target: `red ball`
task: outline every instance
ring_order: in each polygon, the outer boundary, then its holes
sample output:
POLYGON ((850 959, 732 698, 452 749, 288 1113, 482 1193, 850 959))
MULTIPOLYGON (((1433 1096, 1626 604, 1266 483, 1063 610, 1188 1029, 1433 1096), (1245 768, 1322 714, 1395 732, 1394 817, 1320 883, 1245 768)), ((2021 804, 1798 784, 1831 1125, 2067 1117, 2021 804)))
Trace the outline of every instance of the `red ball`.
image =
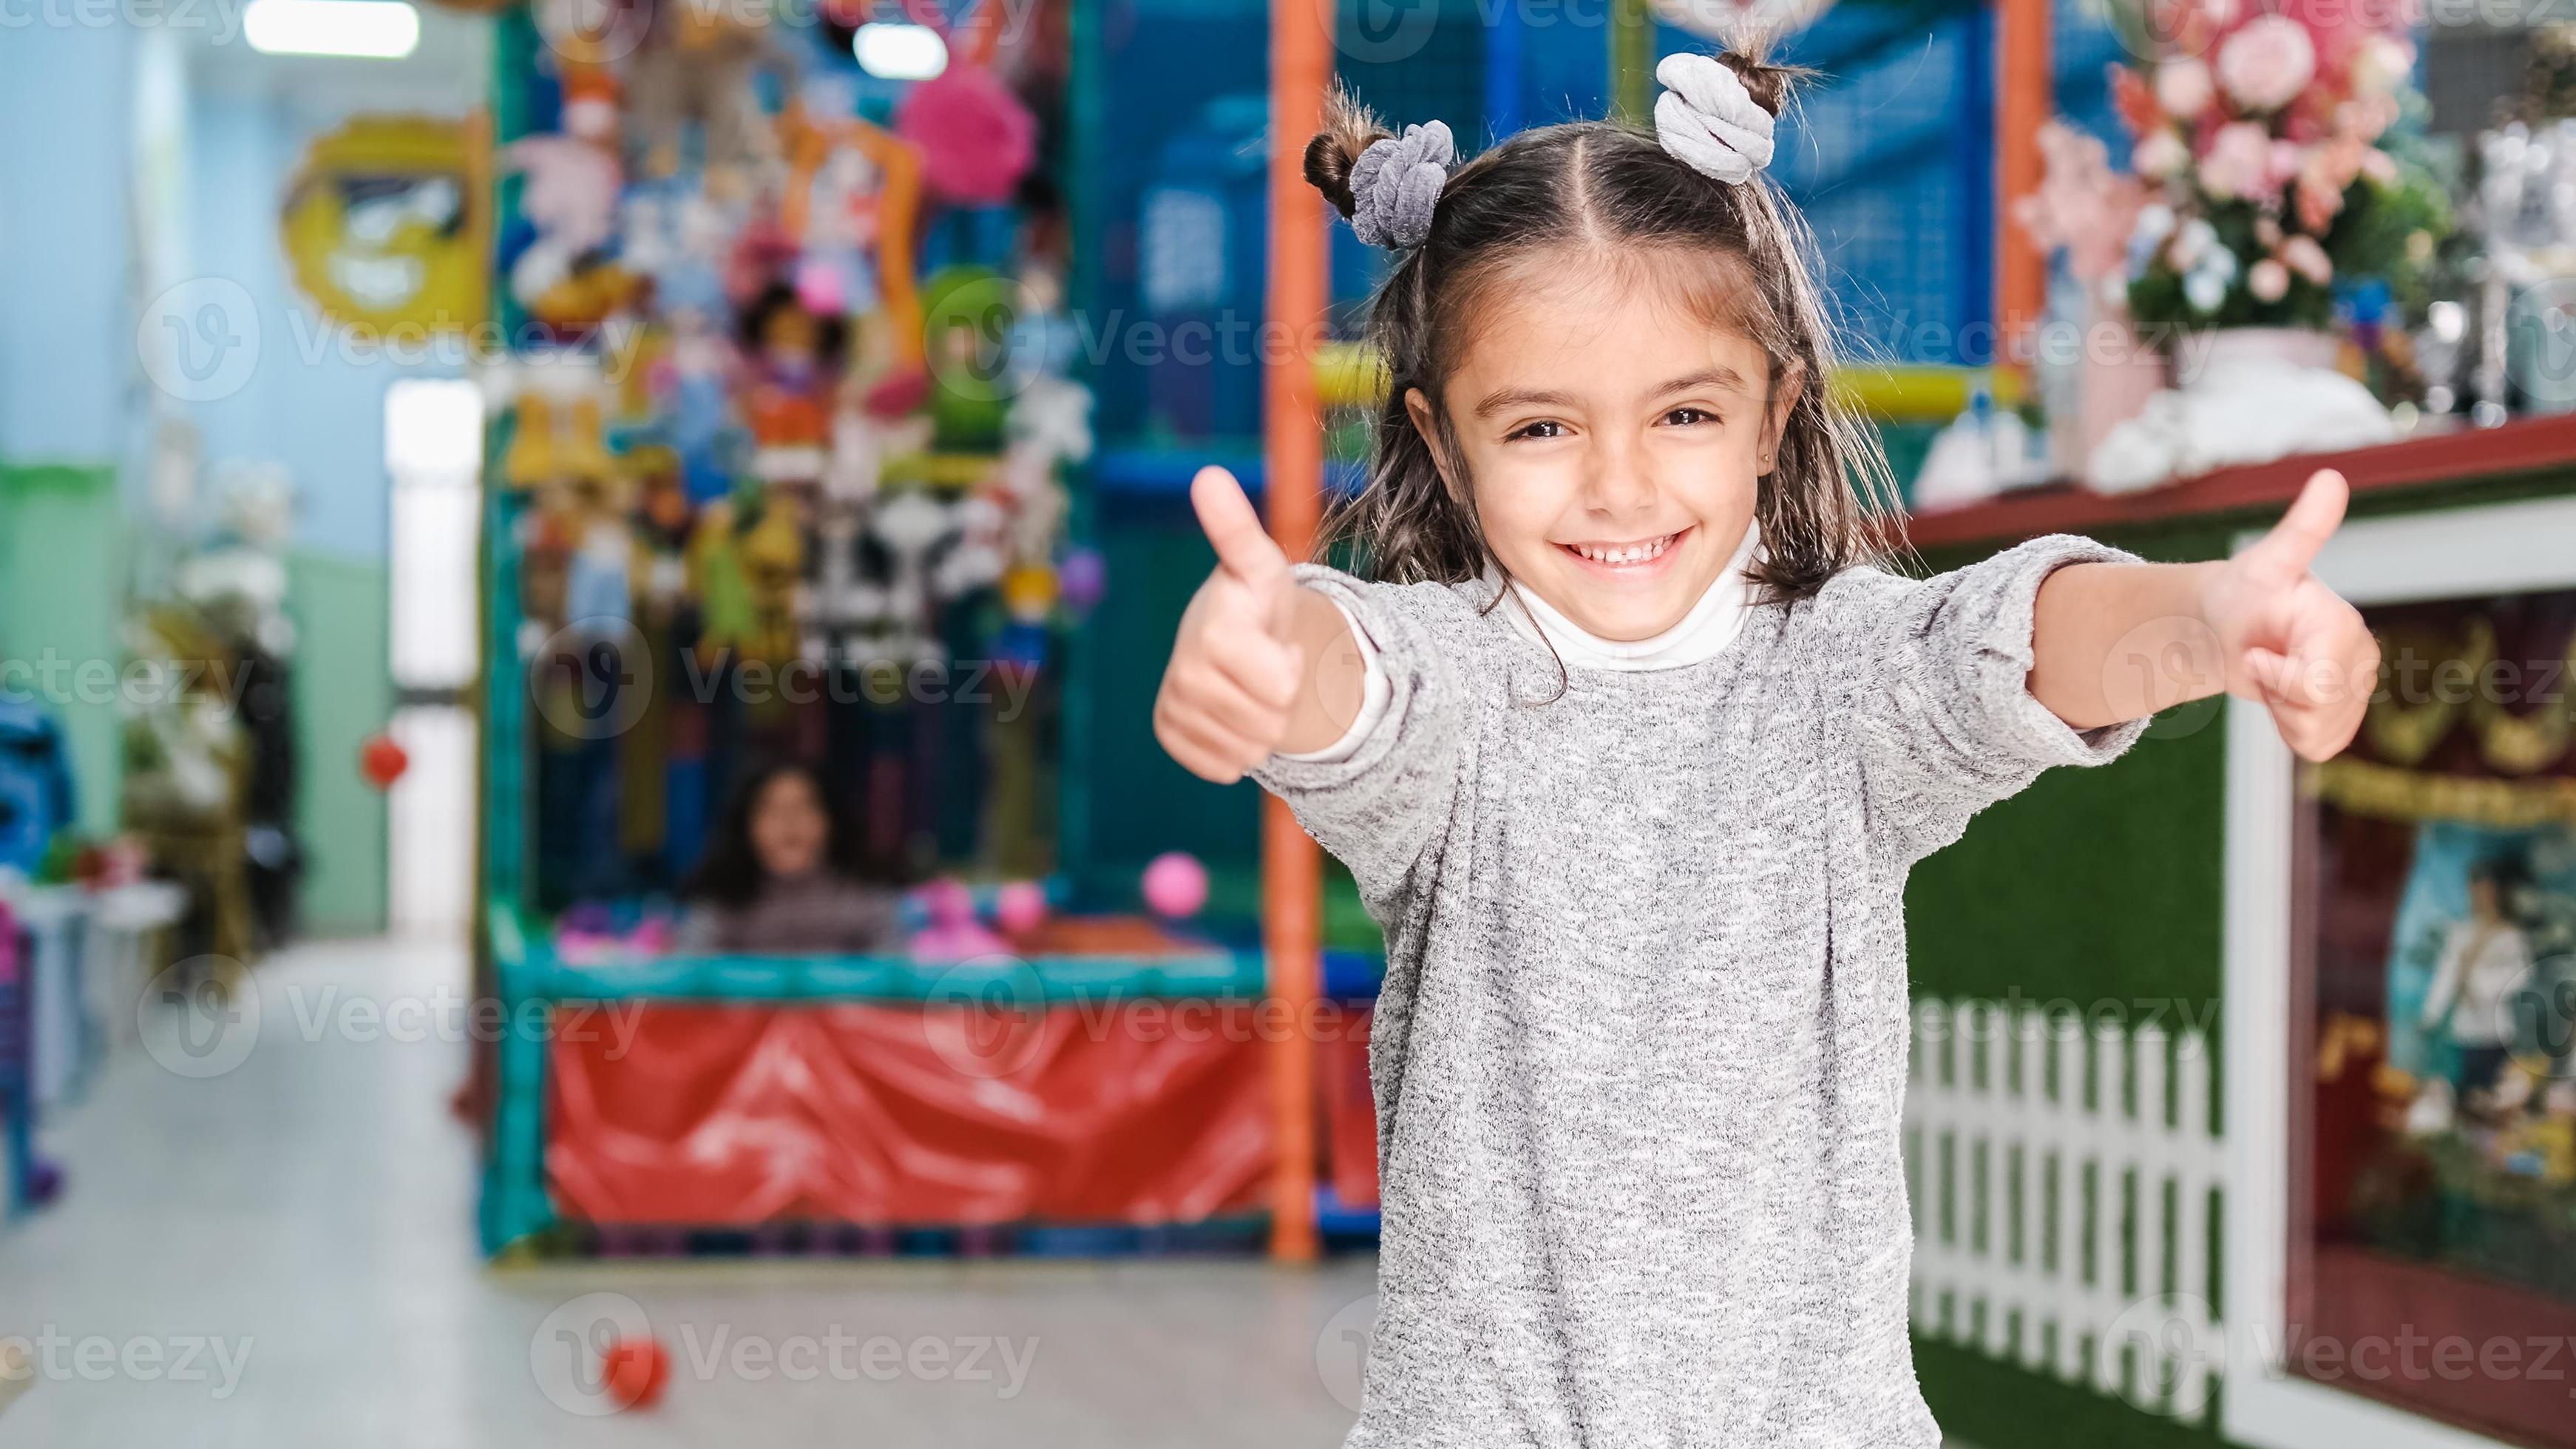
POLYGON ((618 1338, 609 1344, 603 1356, 604 1380, 609 1396, 623 1408, 648 1408, 657 1402, 668 1380, 669 1365, 666 1351, 656 1338, 618 1338))
POLYGON ((382 791, 390 789, 407 770, 409 762, 407 752, 387 734, 380 733, 371 737, 362 745, 359 761, 360 774, 372 787, 382 791))

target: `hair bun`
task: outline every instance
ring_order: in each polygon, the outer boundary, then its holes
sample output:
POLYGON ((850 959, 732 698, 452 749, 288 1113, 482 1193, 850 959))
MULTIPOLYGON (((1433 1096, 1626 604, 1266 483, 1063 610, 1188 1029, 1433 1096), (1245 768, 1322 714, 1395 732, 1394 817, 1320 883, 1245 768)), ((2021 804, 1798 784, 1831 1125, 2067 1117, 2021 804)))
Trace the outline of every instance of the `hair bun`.
POLYGON ((1351 182, 1352 173, 1369 147, 1391 137, 1371 111, 1338 87, 1327 100, 1324 127, 1310 139, 1304 154, 1303 173, 1307 181, 1321 191, 1340 216, 1352 217, 1357 205, 1351 182))

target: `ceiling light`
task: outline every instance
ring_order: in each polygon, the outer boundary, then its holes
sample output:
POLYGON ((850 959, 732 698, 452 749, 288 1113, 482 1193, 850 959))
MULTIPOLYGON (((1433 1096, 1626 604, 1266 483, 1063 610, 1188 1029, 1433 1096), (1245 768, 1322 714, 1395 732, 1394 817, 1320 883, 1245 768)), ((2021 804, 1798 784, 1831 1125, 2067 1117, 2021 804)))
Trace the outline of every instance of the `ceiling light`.
POLYGON ((243 15, 244 34, 253 48, 261 53, 387 59, 400 59, 411 55, 419 43, 420 23, 417 11, 403 0, 253 0, 243 15))
POLYGON ((853 53, 859 65, 870 75, 887 80, 925 80, 943 73, 949 60, 946 43, 937 31, 923 25, 872 21, 859 27, 854 34, 853 53))

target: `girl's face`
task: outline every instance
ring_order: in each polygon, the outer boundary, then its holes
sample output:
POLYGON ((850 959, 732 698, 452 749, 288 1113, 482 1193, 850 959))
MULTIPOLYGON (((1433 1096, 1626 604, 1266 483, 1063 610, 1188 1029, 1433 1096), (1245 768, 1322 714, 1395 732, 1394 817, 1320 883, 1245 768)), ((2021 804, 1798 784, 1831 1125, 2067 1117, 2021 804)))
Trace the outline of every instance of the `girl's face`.
POLYGON ((789 771, 772 778, 758 794, 749 822, 749 836, 753 853, 765 875, 782 879, 810 874, 822 864, 829 843, 830 823, 813 781, 801 772, 789 771))
MULTIPOLYGON (((1537 282, 1497 286, 1506 303, 1489 311, 1445 388, 1445 401, 1489 547, 1511 575, 1580 627, 1601 638, 1633 642, 1673 628, 1716 581, 1751 523, 1757 491, 1798 388, 1792 380, 1771 394, 1767 356, 1749 336, 1704 322, 1677 286, 1632 285, 1627 278, 1650 261, 1605 268, 1594 254, 1572 253, 1537 260, 1521 272, 1537 282)), ((1416 427, 1436 439, 1427 402, 1417 390, 1406 399, 1416 427)))

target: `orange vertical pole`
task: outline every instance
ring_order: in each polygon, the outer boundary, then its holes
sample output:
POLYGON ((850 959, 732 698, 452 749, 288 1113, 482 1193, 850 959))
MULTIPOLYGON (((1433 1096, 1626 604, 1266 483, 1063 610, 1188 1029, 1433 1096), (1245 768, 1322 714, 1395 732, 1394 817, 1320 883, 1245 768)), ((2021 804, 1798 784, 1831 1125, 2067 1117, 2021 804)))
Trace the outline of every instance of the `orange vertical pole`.
MULTIPOLYGON (((1292 560, 1308 556, 1319 520, 1322 484, 1322 422, 1316 400, 1314 352, 1324 333, 1329 296, 1328 231, 1321 195, 1302 178, 1303 148, 1321 124, 1324 99, 1334 76, 1332 41, 1337 0, 1271 0, 1269 260, 1264 357, 1264 458, 1269 528, 1292 560)), ((1315 1048, 1309 1036, 1320 986, 1321 867, 1319 850, 1280 800, 1265 796, 1262 816, 1264 940, 1274 1023, 1285 1019, 1272 1044, 1277 1156, 1273 1182, 1271 1256, 1277 1261, 1310 1262, 1319 1252, 1315 1197, 1315 1048)))
POLYGON ((2014 204, 2040 187, 2044 164, 2037 136, 2053 110, 2053 48, 2050 0, 1993 0, 1998 8, 1999 55, 1996 109, 1998 180, 1995 197, 1996 310, 1999 364, 2022 370, 2025 338, 2045 309, 2046 260, 2025 229, 2011 218, 2014 204))

